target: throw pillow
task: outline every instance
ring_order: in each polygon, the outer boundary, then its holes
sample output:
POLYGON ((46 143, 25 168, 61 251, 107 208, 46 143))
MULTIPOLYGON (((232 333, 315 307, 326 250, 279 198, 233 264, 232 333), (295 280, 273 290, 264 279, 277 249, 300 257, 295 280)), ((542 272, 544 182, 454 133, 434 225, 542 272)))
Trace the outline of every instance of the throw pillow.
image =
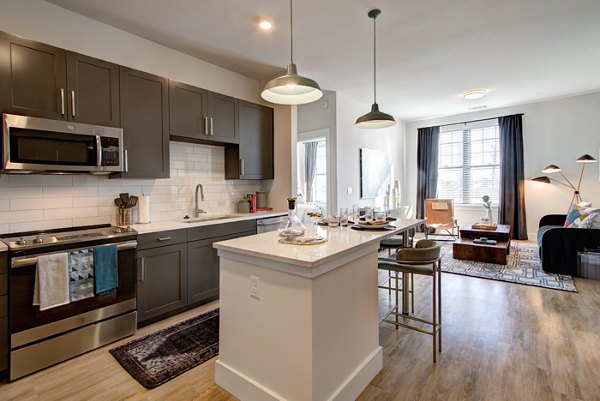
POLYGON ((599 215, 596 213, 592 213, 592 214, 581 216, 579 224, 579 228, 592 228, 592 226, 594 219, 599 215))
POLYGON ((581 216, 580 210, 576 204, 572 204, 567 215, 564 227, 570 227, 574 222, 577 219, 581 216))

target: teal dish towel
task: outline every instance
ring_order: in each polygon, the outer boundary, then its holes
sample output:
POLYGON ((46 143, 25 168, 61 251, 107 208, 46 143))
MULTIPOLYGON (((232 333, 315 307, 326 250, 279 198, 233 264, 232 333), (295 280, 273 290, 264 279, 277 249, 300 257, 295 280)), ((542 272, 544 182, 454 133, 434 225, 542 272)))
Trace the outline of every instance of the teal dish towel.
POLYGON ((95 291, 96 295, 103 295, 114 290, 118 287, 118 262, 117 249, 116 245, 95 247, 93 251, 94 253, 94 262, 95 272, 94 276, 95 280, 95 291))

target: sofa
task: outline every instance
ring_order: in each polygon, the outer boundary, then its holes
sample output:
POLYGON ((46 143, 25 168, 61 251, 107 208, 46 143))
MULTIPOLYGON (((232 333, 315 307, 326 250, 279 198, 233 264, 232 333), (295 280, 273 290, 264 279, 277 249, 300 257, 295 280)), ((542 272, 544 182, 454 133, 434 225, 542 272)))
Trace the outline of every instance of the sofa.
POLYGON ((597 249, 600 245, 600 229, 592 228, 568 228, 564 227, 566 215, 553 214, 542 217, 540 221, 537 236, 539 251, 542 267, 545 272, 578 276, 578 252, 586 249, 597 249))

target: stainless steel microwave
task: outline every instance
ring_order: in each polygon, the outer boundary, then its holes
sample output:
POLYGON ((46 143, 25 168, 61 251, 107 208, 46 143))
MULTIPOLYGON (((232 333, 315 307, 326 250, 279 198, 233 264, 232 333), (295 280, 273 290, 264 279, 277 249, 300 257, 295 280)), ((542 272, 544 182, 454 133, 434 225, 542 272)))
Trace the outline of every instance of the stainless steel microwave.
POLYGON ((80 173, 103 174, 126 171, 126 152, 124 161, 123 140, 123 132, 121 128, 108 127, 31 117, 15 115, 3 113, 2 173, 80 173))

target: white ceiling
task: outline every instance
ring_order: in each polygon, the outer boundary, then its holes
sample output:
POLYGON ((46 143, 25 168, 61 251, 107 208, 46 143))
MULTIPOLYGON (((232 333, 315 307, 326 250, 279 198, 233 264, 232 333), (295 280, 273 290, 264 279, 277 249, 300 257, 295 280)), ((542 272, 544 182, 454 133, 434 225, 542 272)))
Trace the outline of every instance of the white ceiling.
MULTIPOLYGON (((378 102, 382 110, 405 121, 468 112, 470 108, 486 105, 488 109, 600 90, 600 0, 294 0, 294 59, 301 74, 316 80, 325 89, 341 92, 368 105, 372 102, 372 21, 366 15, 371 8, 380 8, 383 14, 377 21, 378 102), (480 87, 489 88, 489 94, 480 100, 468 101, 459 97, 463 91, 480 87)), ((46 0, 52 3, 256 79, 264 81, 280 74, 289 61, 289 2, 281 0, 46 0), (272 20, 275 28, 270 32, 259 31, 256 24, 261 16, 272 20)))

